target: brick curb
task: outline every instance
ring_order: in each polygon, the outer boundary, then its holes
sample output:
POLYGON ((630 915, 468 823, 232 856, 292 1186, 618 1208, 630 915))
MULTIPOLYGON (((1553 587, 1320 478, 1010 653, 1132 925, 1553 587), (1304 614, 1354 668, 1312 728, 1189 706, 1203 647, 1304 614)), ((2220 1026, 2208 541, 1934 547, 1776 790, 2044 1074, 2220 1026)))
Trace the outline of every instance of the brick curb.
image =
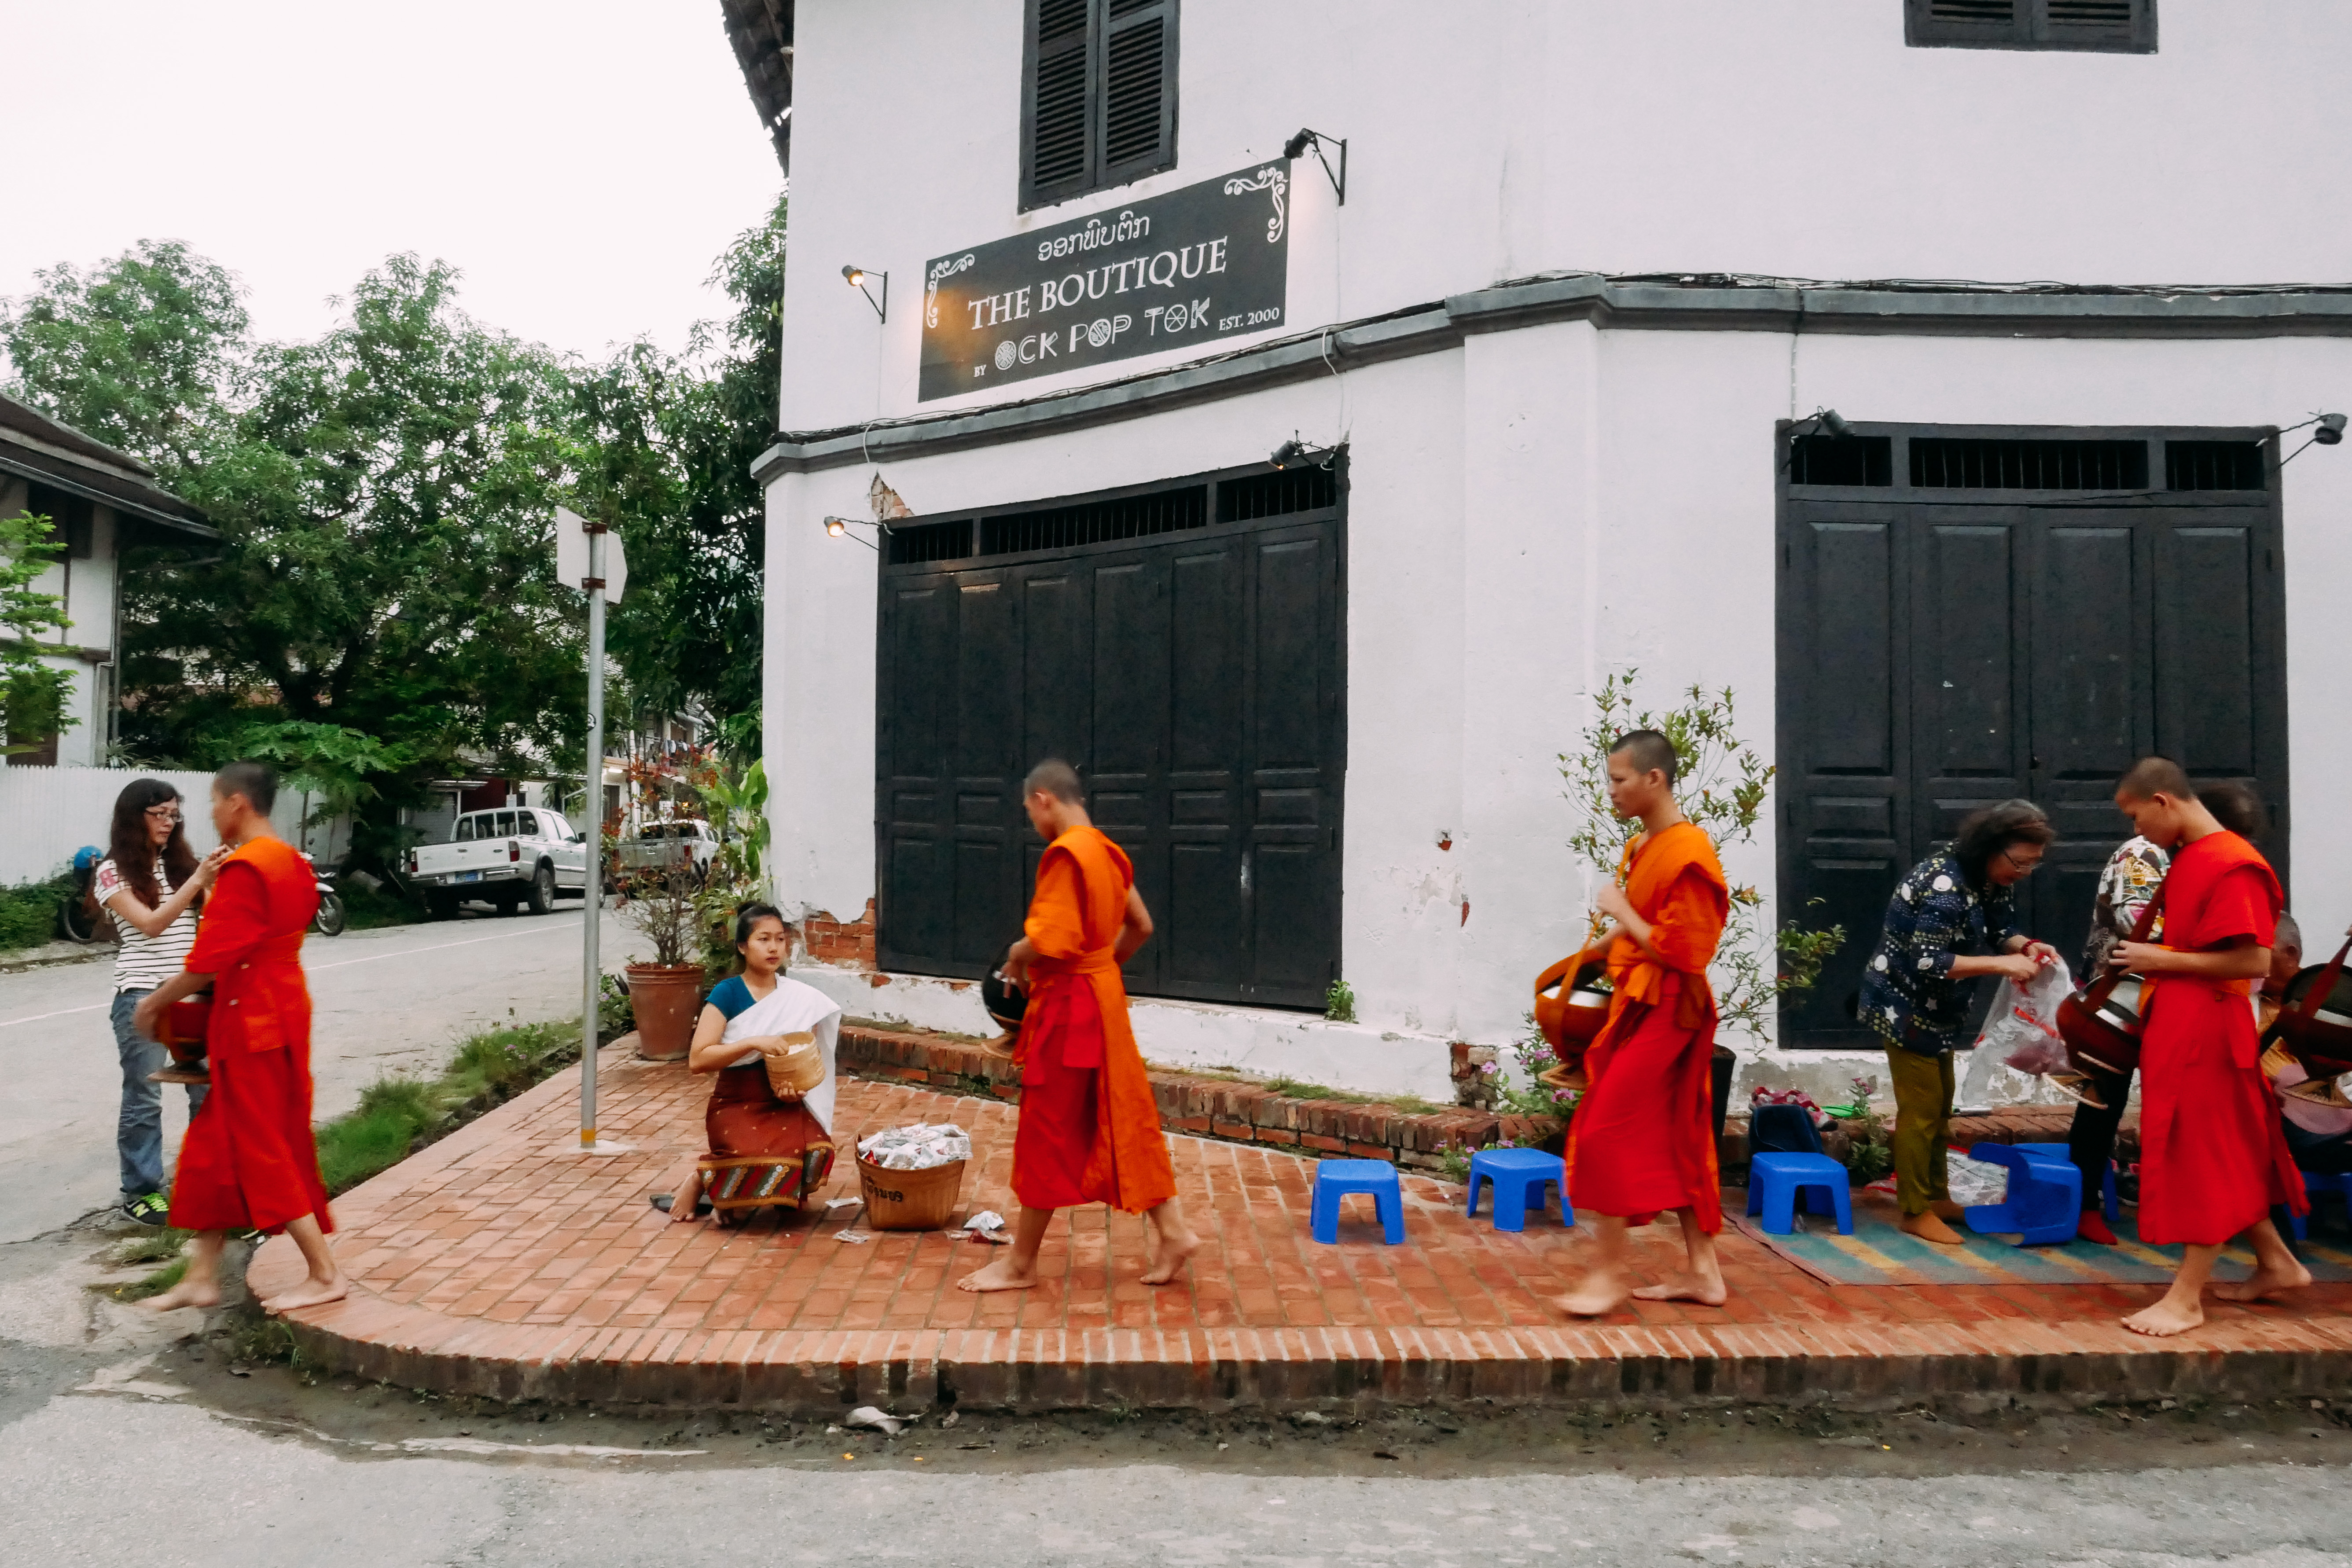
MULTIPOLYGON (((1524 1406, 1760 1402, 1867 1407, 1930 1399, 2072 1405, 2173 1397, 2248 1400, 2338 1394, 2352 1373, 2352 1317, 2207 1327, 2191 1344, 2155 1342, 2116 1326, 2013 1324, 1824 1329, 1798 1326, 1231 1330, 1182 1332, 1044 1330, 773 1331, 530 1327, 478 1321, 455 1331, 444 1315, 363 1297, 289 1317, 303 1353, 340 1372, 404 1386, 499 1399, 744 1407, 816 1416, 858 1404, 1029 1411, 1121 1405, 1211 1410, 1475 1403, 1524 1406)), ((292 1285, 301 1269, 290 1244, 273 1240, 253 1266, 259 1290, 292 1285)))

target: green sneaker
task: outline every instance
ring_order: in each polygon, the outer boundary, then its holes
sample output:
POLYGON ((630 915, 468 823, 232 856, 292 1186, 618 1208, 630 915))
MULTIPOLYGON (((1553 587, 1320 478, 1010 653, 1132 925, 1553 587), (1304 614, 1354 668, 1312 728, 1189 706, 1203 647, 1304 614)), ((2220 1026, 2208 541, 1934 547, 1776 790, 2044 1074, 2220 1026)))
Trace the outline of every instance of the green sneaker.
POLYGON ((167 1225, 170 1206, 169 1199, 163 1194, 151 1193, 132 1199, 121 1206, 127 1217, 139 1224, 159 1228, 167 1225))

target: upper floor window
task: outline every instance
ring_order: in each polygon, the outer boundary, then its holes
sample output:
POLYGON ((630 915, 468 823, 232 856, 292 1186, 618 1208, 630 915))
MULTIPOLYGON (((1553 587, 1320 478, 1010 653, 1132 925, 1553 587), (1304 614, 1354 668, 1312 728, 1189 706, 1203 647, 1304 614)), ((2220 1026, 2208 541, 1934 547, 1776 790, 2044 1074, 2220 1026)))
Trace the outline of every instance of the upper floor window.
POLYGON ((1906 41, 1909 46, 2152 53, 2158 48, 2157 0, 1906 0, 1906 41))
POLYGON ((1177 0, 1025 0, 1020 207, 1026 210, 1136 180, 1176 164, 1177 0))

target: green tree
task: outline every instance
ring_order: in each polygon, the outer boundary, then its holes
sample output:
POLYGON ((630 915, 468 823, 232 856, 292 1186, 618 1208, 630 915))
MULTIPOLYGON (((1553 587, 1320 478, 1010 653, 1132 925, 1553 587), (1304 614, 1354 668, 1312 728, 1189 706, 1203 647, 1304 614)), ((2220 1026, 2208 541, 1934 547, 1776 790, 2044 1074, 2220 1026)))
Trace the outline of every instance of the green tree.
POLYGON ((176 241, 144 241, 85 273, 66 263, 35 273, 39 287, 13 309, 0 309, 0 342, 16 371, 9 390, 84 432, 156 467, 169 485, 195 463, 230 421, 227 395, 247 350, 248 319, 233 275, 176 241))
POLYGON ((740 758, 758 755, 765 529, 763 497, 751 467, 774 437, 787 202, 780 195, 763 223, 737 236, 709 278, 735 306, 726 321, 698 324, 686 356, 668 360, 636 344, 580 382, 579 395, 584 437, 597 448, 599 500, 608 501, 630 554, 629 595, 612 618, 609 645, 641 702, 656 710, 674 710, 694 701, 720 718, 725 747, 740 758))
POLYGON ((65 547, 54 538, 51 520, 38 515, 24 514, 0 521, 0 731, 6 738, 0 752, 14 754, 37 750, 69 722, 62 710, 69 685, 69 673, 46 663, 37 645, 43 634, 58 631, 68 626, 61 596, 35 591, 32 586, 65 547))
POLYGON ((432 768, 467 748, 520 770, 577 746, 583 702, 579 617, 552 580, 551 508, 569 480, 570 374, 553 355, 475 324, 456 308, 454 271, 402 256, 364 278, 349 302, 350 319, 313 343, 272 345, 256 353, 235 427, 189 475, 184 489, 226 537, 215 559, 159 562, 129 578, 124 595, 126 684, 138 697, 123 730, 133 752, 158 756, 215 755, 257 722, 293 721, 356 730, 432 768))

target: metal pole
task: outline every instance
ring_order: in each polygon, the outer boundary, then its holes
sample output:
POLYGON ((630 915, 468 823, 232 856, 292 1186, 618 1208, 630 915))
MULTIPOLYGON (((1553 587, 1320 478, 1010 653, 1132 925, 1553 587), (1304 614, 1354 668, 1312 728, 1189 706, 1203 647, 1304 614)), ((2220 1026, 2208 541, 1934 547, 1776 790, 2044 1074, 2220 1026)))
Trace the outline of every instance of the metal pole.
POLYGON ((602 779, 604 744, 604 683, 605 604, 604 586, 605 529, 599 524, 589 525, 590 574, 588 578, 587 736, 583 770, 588 847, 583 891, 583 1042, 581 1090, 581 1145, 592 1150, 596 1144, 596 1067, 601 983, 599 945, 602 905, 602 779))

